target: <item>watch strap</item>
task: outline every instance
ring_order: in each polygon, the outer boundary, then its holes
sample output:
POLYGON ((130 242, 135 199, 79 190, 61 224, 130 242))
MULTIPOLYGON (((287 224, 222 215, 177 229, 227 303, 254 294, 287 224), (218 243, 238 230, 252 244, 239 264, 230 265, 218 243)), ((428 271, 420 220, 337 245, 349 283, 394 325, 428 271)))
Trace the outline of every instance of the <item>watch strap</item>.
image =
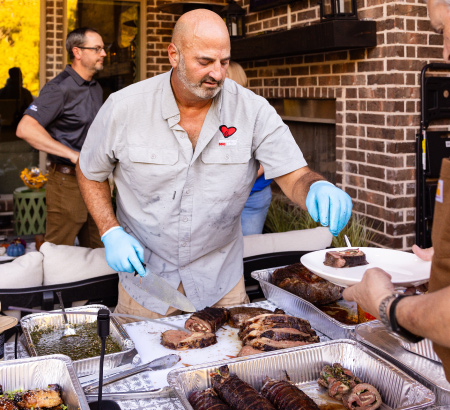
POLYGON ((387 312, 387 308, 391 302, 392 300, 396 298, 396 295, 392 294, 387 296, 380 302, 379 308, 379 312, 380 320, 388 330, 391 330, 391 325, 387 312))
POLYGON ((392 302, 389 309, 389 315, 390 327, 393 332, 405 339, 409 342, 416 343, 424 339, 423 337, 415 335, 409 331, 398 324, 396 317, 396 308, 398 304, 403 298, 408 297, 414 295, 398 295, 392 302))

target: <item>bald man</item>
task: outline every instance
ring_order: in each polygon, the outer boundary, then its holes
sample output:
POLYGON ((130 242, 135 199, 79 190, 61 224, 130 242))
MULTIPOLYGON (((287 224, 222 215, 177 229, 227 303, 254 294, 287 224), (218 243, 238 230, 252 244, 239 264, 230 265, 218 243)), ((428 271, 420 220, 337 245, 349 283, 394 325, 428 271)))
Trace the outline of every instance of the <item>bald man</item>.
POLYGON ((349 196, 309 169, 289 130, 266 100, 225 77, 230 58, 230 41, 227 29, 222 19, 211 11, 199 9, 185 14, 177 21, 168 50, 169 59, 173 69, 169 72, 138 83, 111 95, 100 111, 90 129, 79 160, 78 178, 86 203, 100 230, 109 265, 120 273, 119 300, 116 312, 133 314, 152 318, 181 313, 147 294, 134 284, 133 271, 145 276, 142 262, 189 298, 198 310, 208 306, 229 306, 248 302, 243 279, 243 240, 240 222, 240 215, 257 175, 259 164, 263 165, 268 178, 274 178, 288 197, 310 212, 312 216, 337 234, 348 221, 352 206, 349 196), (117 189, 117 220, 111 206, 109 189, 106 178, 113 171, 117 189))

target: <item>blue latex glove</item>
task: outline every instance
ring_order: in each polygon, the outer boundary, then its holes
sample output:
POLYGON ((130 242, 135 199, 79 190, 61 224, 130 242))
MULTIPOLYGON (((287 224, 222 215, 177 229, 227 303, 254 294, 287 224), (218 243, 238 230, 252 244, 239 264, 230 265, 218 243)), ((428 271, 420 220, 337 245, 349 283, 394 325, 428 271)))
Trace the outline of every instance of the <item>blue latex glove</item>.
POLYGON ((306 200, 306 206, 310 215, 314 221, 319 222, 324 226, 328 226, 331 233, 336 237, 347 223, 351 215, 352 207, 352 202, 349 195, 334 185, 326 181, 317 181, 311 185, 306 200))
POLYGON ((144 257, 144 249, 135 238, 125 232, 121 226, 104 234, 101 239, 104 244, 107 263, 113 269, 119 272, 126 272, 133 273, 135 270, 141 277, 145 276, 145 270, 142 264, 144 257))

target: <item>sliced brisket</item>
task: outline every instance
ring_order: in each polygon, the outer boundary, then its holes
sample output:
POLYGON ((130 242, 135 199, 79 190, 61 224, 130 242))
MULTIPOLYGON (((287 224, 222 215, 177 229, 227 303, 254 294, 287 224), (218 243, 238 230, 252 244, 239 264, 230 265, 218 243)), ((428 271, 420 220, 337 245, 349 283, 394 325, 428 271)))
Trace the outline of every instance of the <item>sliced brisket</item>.
POLYGON ((301 346, 311 344, 316 342, 306 341, 296 341, 288 340, 276 341, 266 338, 258 338, 251 340, 248 344, 254 348, 263 351, 271 351, 283 349, 293 347, 301 346))
POLYGON ((251 307, 234 307, 229 309, 229 318, 228 323, 231 327, 236 328, 240 328, 241 325, 247 320, 258 315, 268 313, 270 314, 274 312, 263 308, 251 307))
POLYGON ((246 345, 244 346, 243 346, 237 356, 238 357, 248 356, 261 353, 264 351, 257 349, 256 349, 251 346, 247 345, 246 345))

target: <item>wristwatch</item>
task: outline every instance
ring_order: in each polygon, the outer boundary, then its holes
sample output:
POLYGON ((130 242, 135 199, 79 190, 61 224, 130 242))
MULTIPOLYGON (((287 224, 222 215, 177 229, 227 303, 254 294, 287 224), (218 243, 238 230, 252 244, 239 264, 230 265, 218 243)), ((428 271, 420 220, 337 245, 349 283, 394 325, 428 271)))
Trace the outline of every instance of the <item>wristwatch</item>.
POLYGON ((395 313, 397 305, 401 299, 412 295, 401 295, 393 294, 384 298, 381 302, 379 306, 379 311, 380 319, 390 333, 394 333, 395 336, 399 337, 409 343, 416 343, 424 339, 422 337, 415 335, 404 328, 398 324, 395 313), (387 310, 389 306, 389 315, 388 317, 387 310))

